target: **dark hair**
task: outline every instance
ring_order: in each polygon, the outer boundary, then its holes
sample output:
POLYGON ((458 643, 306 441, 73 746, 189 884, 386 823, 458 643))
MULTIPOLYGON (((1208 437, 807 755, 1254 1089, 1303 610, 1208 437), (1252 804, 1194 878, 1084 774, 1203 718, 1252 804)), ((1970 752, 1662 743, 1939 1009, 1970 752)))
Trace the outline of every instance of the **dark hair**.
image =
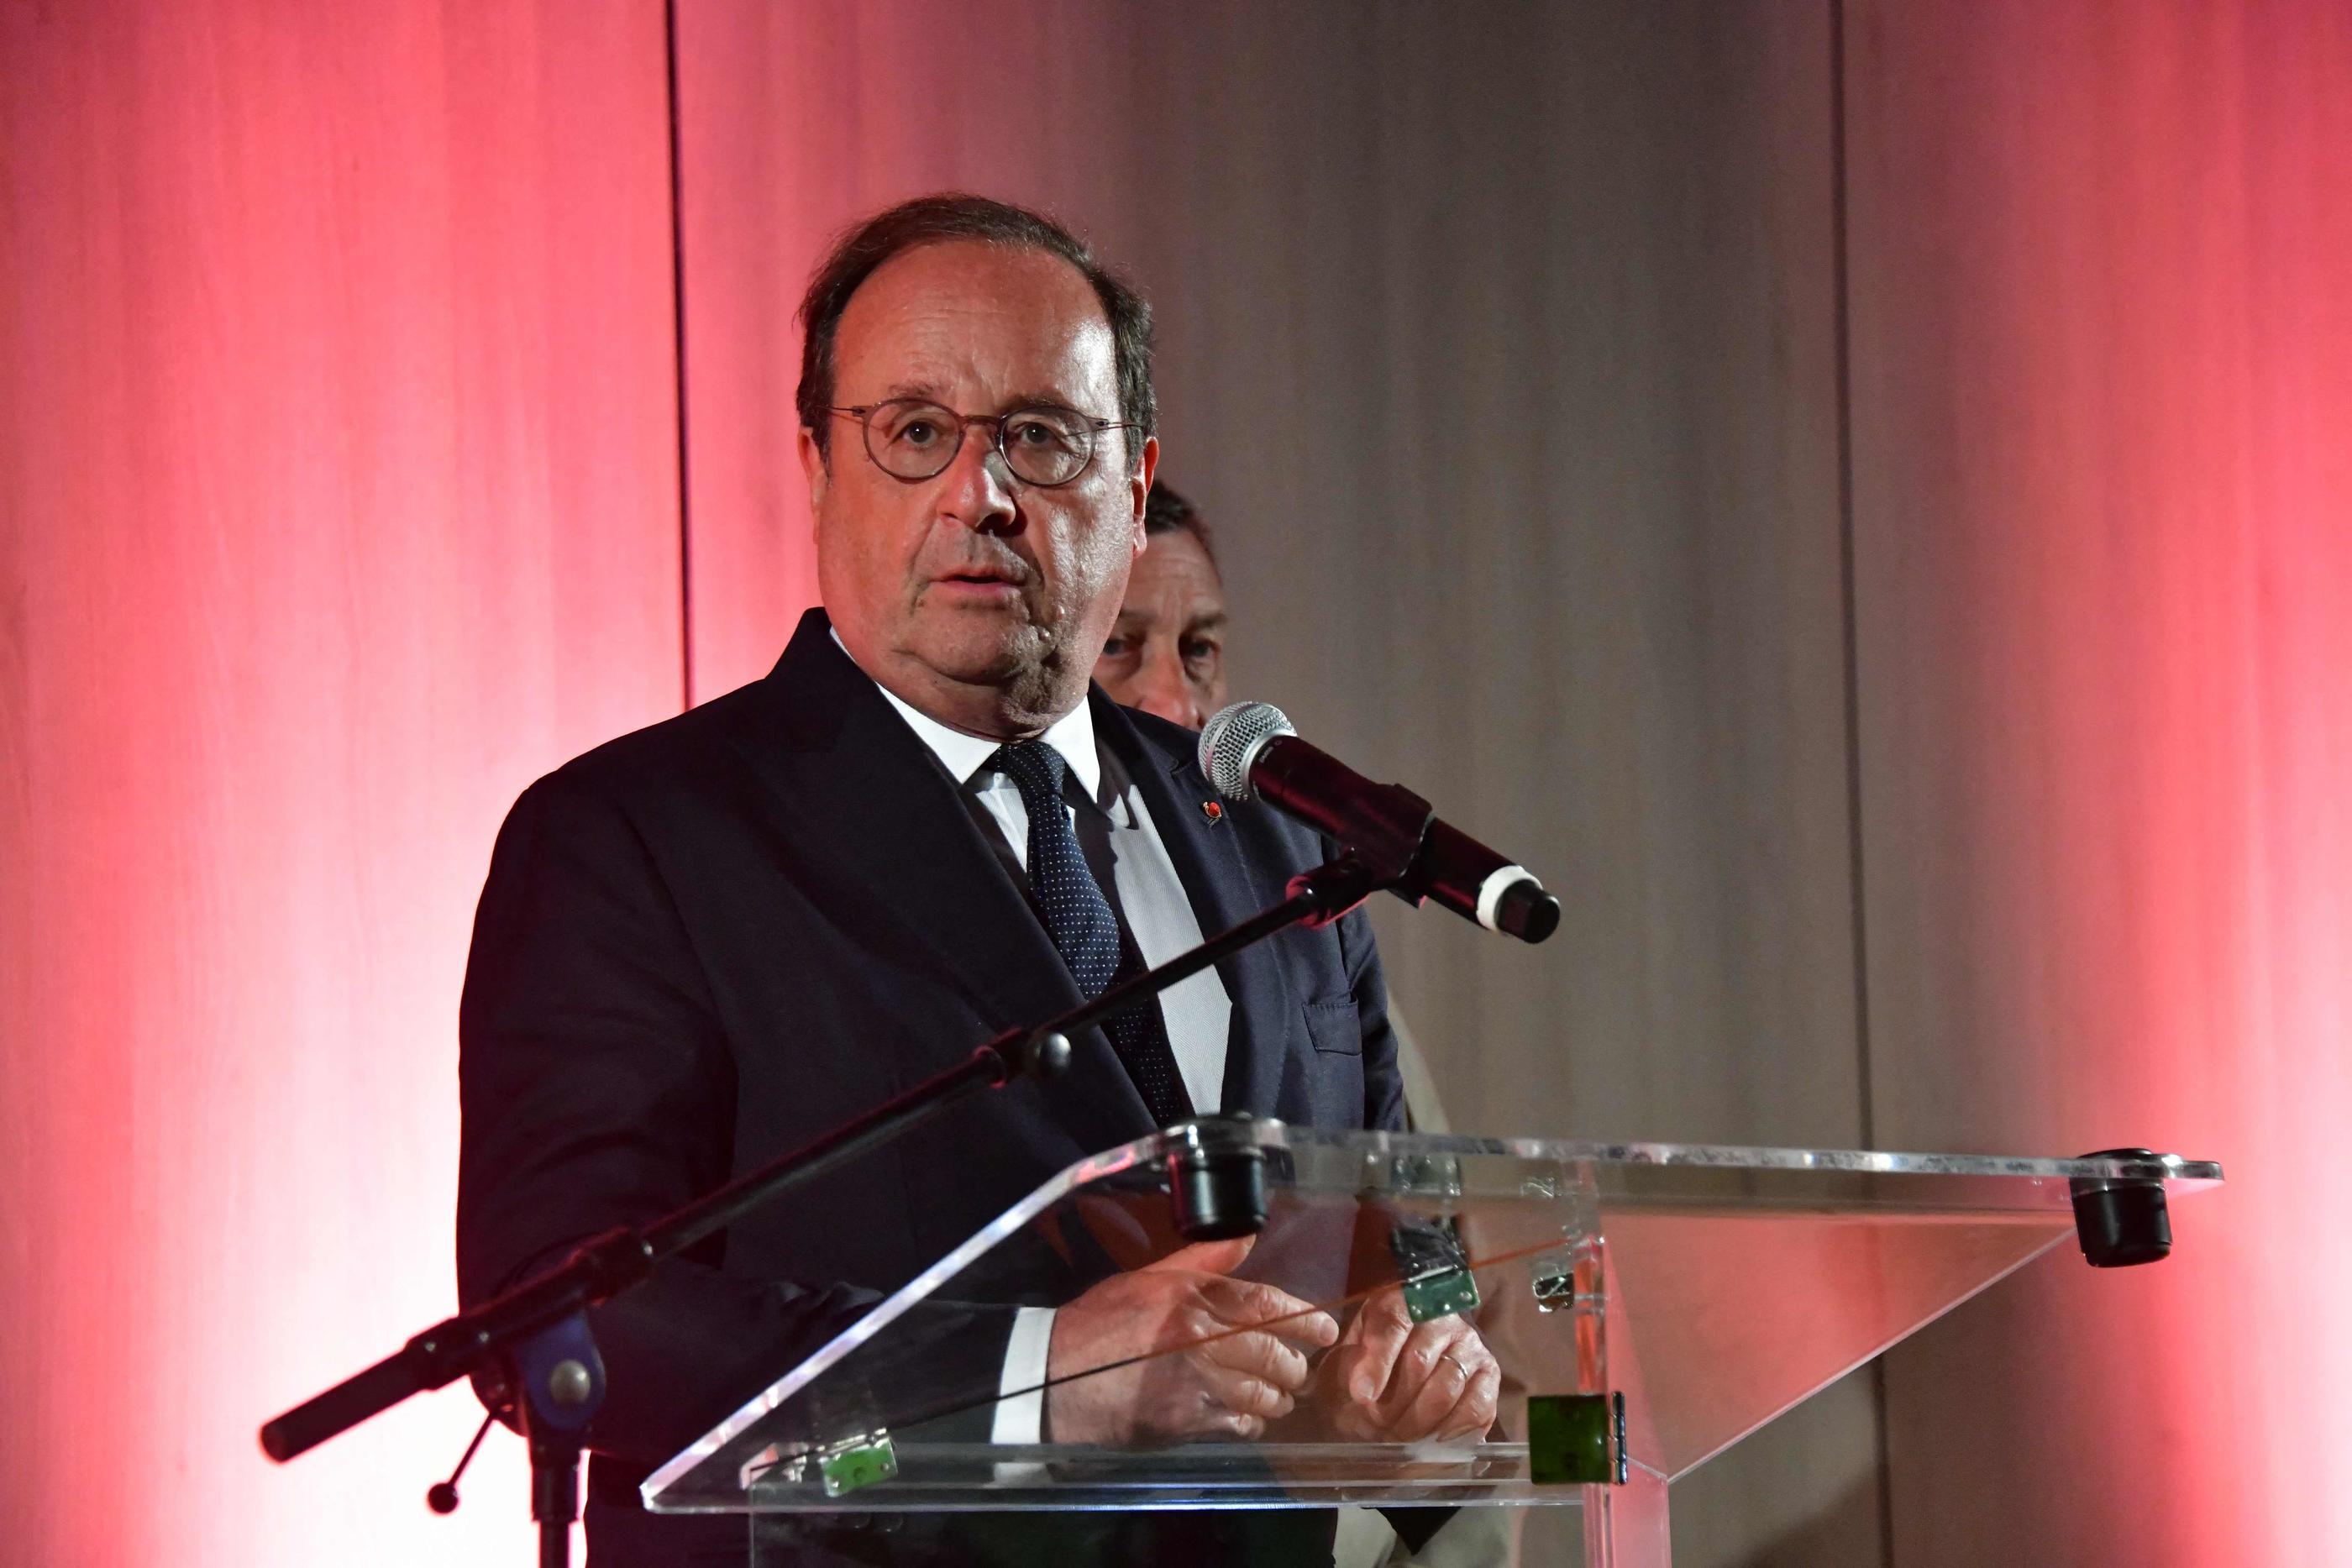
POLYGON ((1213 569, 1216 563, 1211 530, 1190 500, 1163 482, 1155 481, 1149 494, 1143 518, 1147 537, 1182 530, 1193 535, 1213 569))
POLYGON ((829 455, 830 408, 835 399, 835 350, 839 322, 854 293, 879 267, 898 254, 929 244, 968 240, 1042 250, 1071 263, 1093 287, 1112 332, 1120 419, 1138 427, 1128 434, 1130 465, 1156 427, 1156 402, 1151 382, 1151 319, 1149 303, 1099 262, 1079 238, 1042 214, 1005 203, 962 193, 943 193, 903 202, 845 231, 812 277, 798 313, 806 332, 795 407, 801 423, 813 432, 820 451, 829 455))

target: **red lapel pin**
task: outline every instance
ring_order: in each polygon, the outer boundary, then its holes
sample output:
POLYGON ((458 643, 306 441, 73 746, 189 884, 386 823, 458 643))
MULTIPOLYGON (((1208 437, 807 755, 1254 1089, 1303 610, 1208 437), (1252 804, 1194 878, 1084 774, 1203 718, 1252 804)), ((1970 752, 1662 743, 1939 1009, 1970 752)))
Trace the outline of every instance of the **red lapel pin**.
POLYGON ((1224 819, 1221 804, 1214 800, 1203 800, 1202 804, 1202 811, 1208 823, 1213 826, 1221 822, 1224 819))

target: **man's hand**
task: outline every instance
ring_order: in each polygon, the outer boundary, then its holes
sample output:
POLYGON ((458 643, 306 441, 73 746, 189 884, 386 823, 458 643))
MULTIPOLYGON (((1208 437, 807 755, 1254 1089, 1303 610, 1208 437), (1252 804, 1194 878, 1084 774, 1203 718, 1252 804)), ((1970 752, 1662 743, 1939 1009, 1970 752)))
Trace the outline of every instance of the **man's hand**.
POLYGON ((1336 1321, 1310 1303, 1268 1285, 1227 1278, 1252 1249, 1253 1238, 1186 1246, 1160 1261, 1101 1282, 1056 1312, 1047 1354, 1048 1378, 1057 1380, 1046 1391, 1046 1425, 1051 1442, 1126 1446, 1178 1442, 1207 1436, 1255 1439, 1271 1421, 1288 1414, 1310 1375, 1301 1348, 1327 1348, 1339 1337, 1336 1321), (1092 1370, 1138 1357, 1145 1358, 1107 1372, 1092 1370))
POLYGON ((1320 1422, 1344 1441, 1407 1443, 1430 1438, 1445 1440, 1485 1433, 1496 1419, 1501 1377, 1499 1364, 1468 1321, 1455 1314, 1414 1324, 1400 1291, 1383 1290, 1368 1301, 1318 1372, 1312 1402, 1320 1422))

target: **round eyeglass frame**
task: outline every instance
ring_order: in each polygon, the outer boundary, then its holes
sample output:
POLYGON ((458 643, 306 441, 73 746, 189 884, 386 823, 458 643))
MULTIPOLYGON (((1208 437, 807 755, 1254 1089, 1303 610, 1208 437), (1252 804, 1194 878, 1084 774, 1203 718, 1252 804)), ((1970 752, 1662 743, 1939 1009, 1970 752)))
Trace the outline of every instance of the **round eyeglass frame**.
POLYGON ((1106 420, 1059 404, 1028 403, 999 414, 971 414, 961 413, 927 398, 889 399, 874 404, 829 406, 826 412, 837 417, 851 417, 859 421, 866 452, 877 469, 901 483, 921 484, 938 476, 955 463, 971 424, 993 425, 992 447, 1013 476, 1032 488, 1059 488, 1074 483, 1090 470, 1098 444, 1097 436, 1110 431, 1138 428, 1137 423, 1106 420), (871 416, 878 411, 894 407, 929 408, 957 423, 957 442, 944 450, 940 465, 924 474, 905 475, 885 464, 875 449, 875 429, 871 416), (1077 467, 1065 478, 1051 481, 1035 479, 1021 472, 1005 441, 1008 423, 1024 413, 1049 413, 1076 416, 1088 438, 1086 455, 1077 467))

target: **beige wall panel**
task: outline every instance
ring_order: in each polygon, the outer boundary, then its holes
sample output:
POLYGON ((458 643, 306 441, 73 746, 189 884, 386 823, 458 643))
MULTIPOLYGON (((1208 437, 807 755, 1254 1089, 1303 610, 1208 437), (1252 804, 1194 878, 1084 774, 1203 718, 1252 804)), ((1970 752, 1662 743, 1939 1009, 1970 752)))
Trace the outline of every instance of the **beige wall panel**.
MULTIPOLYGON (((1822 5, 876 5, 787 8, 704 0, 678 9, 698 695, 710 695, 763 670, 814 586, 788 438, 798 344, 788 317, 822 241, 839 223, 915 191, 971 184, 1060 211, 1135 275, 1160 308, 1166 477, 1202 503, 1217 528, 1237 614, 1235 693, 1282 703, 1307 736, 1377 775, 1406 781, 1545 873, 1568 896, 1568 925, 1544 949, 1509 948, 1437 913, 1380 915, 1399 997, 1429 1049, 1456 1126, 1506 1132, 1852 1145, 1863 1139, 1850 906, 1838 506, 1829 11, 1822 5)), ((1874 1444, 1867 1385, 1858 1385, 1694 1477, 1682 1503, 1685 1562, 1877 1563, 1874 1444)))

